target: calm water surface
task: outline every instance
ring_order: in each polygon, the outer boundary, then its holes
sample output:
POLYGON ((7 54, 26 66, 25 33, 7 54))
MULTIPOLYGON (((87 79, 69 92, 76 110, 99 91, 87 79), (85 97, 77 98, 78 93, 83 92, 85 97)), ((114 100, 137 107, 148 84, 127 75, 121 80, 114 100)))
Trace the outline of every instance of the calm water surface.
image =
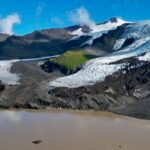
POLYGON ((116 115, 110 113, 106 113, 81 111, 68 111, 64 110, 60 111, 53 110, 53 111, 40 112, 40 111, 35 112, 19 111, 0 111, 0 150, 121 150, 150 150, 150 121, 142 120, 135 119, 116 115), (42 140, 42 143, 36 145, 31 142, 35 140, 42 140))

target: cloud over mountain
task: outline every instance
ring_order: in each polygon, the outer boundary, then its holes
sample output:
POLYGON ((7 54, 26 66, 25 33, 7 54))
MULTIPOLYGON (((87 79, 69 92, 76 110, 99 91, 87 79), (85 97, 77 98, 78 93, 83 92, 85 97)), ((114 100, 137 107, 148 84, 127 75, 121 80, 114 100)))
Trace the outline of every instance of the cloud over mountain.
POLYGON ((13 29, 14 25, 17 24, 21 23, 20 16, 16 13, 9 15, 4 18, 0 18, 0 33, 4 33, 12 35, 10 34, 14 34, 13 29))
POLYGON ((86 25, 87 26, 94 26, 95 24, 95 23, 91 18, 89 12, 83 7, 81 7, 71 12, 69 17, 70 21, 76 24, 80 24, 82 26, 86 25))

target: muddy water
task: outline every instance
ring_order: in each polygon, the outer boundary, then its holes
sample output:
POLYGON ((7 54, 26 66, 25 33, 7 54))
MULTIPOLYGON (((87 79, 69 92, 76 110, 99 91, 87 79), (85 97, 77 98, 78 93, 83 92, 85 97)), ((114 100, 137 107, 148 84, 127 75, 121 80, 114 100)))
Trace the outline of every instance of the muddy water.
POLYGON ((116 115, 109 113, 90 112, 66 111, 60 111, 52 110, 54 111, 40 112, 31 112, 23 111, 19 112, 15 111, 0 111, 0 150, 121 150, 150 150, 150 121, 143 120, 139 120, 131 118, 116 115), (42 140, 42 143, 36 144, 31 143, 36 140, 42 140))

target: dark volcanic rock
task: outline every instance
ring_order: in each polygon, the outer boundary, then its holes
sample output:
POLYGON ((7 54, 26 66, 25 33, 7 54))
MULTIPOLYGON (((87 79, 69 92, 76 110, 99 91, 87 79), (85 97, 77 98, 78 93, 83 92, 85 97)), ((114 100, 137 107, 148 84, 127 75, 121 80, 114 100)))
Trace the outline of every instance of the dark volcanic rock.
POLYGON ((127 38, 120 49, 122 49, 132 44, 135 40, 134 38, 128 38, 128 40, 127 38))
POLYGON ((48 73, 52 73, 57 71, 60 72, 65 75, 69 75, 75 73, 81 69, 81 66, 80 65, 75 68, 74 70, 70 70, 65 67, 62 65, 57 64, 50 61, 49 61, 45 62, 45 63, 41 65, 41 69, 48 73))
POLYGON ((0 79, 0 92, 4 90, 5 90, 5 86, 0 79))
POLYGON ((147 114, 145 113, 150 114, 150 109, 149 111, 150 104, 148 100, 150 99, 150 62, 141 62, 136 59, 133 61, 132 57, 131 59, 128 59, 128 62, 134 62, 129 65, 126 66, 126 68, 112 75, 107 77, 104 82, 98 83, 92 86, 89 86, 71 89, 67 88, 59 88, 53 89, 49 91, 49 94, 56 98, 61 99, 65 102, 65 105, 59 107, 67 108, 80 109, 85 109, 106 110, 127 115, 141 118, 141 117, 150 119, 150 115, 145 115, 147 114), (147 109, 144 109, 146 105, 147 104, 148 104, 147 109), (132 111, 132 107, 133 109, 135 111, 132 111))
POLYGON ((66 75, 69 74, 70 71, 66 68, 58 64, 54 63, 50 61, 47 61, 47 62, 41 65, 41 69, 42 69, 46 72, 51 73, 56 71, 60 71, 62 73, 66 75))

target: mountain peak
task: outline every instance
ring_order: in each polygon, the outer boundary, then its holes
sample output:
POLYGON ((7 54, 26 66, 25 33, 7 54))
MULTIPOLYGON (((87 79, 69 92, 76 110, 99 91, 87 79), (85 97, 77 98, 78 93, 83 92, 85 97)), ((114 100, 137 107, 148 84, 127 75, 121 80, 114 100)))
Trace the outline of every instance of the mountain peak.
POLYGON ((109 21, 112 23, 119 23, 120 22, 124 23, 128 22, 124 20, 120 17, 112 17, 112 19, 111 17, 109 21))
POLYGON ((111 19, 110 17, 110 22, 115 23, 116 23, 121 20, 123 20, 119 17, 112 17, 111 19))

